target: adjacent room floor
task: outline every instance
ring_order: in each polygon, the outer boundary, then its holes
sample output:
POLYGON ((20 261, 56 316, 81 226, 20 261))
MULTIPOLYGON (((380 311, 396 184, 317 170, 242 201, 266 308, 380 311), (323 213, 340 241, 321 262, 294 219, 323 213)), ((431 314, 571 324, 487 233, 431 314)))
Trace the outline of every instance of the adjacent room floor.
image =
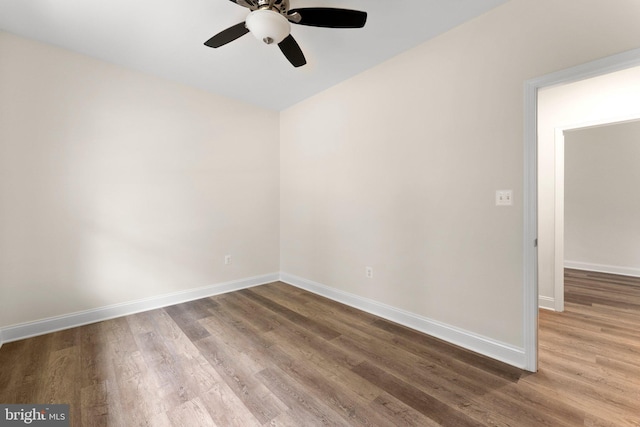
POLYGON ((640 279, 567 270, 566 277, 566 313, 540 312, 540 372, 531 374, 475 354, 379 318, 279 282, 7 344, 0 349, 0 403, 70 403, 73 426, 313 426, 317 425, 420 426, 640 426, 640 279))

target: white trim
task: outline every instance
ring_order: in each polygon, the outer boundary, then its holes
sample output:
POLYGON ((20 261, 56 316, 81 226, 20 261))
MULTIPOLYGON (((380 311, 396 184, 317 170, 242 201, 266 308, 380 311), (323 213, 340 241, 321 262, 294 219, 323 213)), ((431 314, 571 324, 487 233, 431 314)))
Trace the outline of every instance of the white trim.
POLYGON ((640 268, 627 267, 606 265, 574 261, 564 260, 564 267, 566 268, 589 271, 606 273, 627 276, 636 277, 640 277, 640 268))
POLYGON ((6 343, 35 336, 106 320, 164 307, 211 296, 230 292, 272 282, 279 280, 279 273, 272 273, 263 275, 182 291, 157 296, 68 314, 0 328, 0 336, 4 337, 6 343))
POLYGON ((310 280, 286 273, 281 272, 280 277, 281 281, 297 287, 383 318, 449 342, 459 346, 520 368, 525 367, 524 349, 514 346, 440 322, 366 298, 339 290, 310 280))
POLYGON ((557 311, 556 308, 556 302, 554 298, 552 297, 543 296, 539 296, 539 299, 538 304, 539 308, 553 311, 557 311))
POLYGON ((526 364, 526 370, 537 371, 537 335, 538 311, 537 248, 532 248, 531 242, 537 238, 537 95, 538 89, 574 82, 640 65, 640 48, 629 51, 607 57, 574 67, 529 80, 525 82, 524 105, 524 200, 524 263, 523 267, 524 281, 523 299, 524 303, 523 311, 524 345, 526 364))
POLYGON ((552 73, 527 81, 527 84, 533 85, 536 89, 552 87, 587 79, 631 68, 640 65, 640 48, 639 48, 606 57, 573 67, 552 73))
POLYGON ((533 372, 537 372, 538 310, 538 218, 537 197, 537 98, 538 86, 535 81, 525 82, 524 101, 524 146, 523 213, 524 217, 523 232, 523 332, 525 363, 525 369, 533 372))
POLYGON ((555 192, 554 215, 554 255, 555 259, 554 266, 554 310, 560 312, 564 312, 564 270, 563 266, 564 254, 564 219, 565 179, 564 175, 565 171, 565 161, 564 157, 565 151, 565 147, 564 130, 557 127, 554 131, 555 153, 555 173, 554 184, 555 192))

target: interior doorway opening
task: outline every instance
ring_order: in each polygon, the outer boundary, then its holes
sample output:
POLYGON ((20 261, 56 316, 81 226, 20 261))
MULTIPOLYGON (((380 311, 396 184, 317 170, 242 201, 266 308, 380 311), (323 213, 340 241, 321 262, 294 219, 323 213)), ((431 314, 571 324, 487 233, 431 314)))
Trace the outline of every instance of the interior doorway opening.
POLYGON ((598 128, 616 123, 625 123, 640 119, 640 67, 637 66, 560 86, 541 89, 538 95, 538 211, 540 251, 539 260, 539 307, 558 311, 564 311, 565 226, 565 133, 581 129, 598 128))
POLYGON ((556 166, 555 179, 556 232, 555 236, 556 270, 554 280, 554 309, 559 312, 564 311, 565 292, 564 281, 566 268, 619 275, 640 277, 640 265, 635 256, 640 246, 640 227, 636 219, 640 214, 640 207, 636 200, 637 186, 640 181, 640 117, 633 120, 599 123, 584 127, 559 129, 555 139, 556 166))
MULTIPOLYGON (((562 133, 562 129, 577 128, 595 124, 596 117, 583 116, 582 122, 578 119, 556 123, 552 119, 550 128, 544 125, 546 110, 538 107, 544 97, 556 88, 575 89, 584 84, 593 83, 595 79, 637 68, 640 72, 640 49, 636 49, 531 80, 525 83, 525 132, 524 221, 524 290, 523 325, 525 369, 534 372, 538 369, 538 310, 543 296, 552 299, 545 302, 555 304, 555 281, 561 264, 564 275, 563 261, 559 266, 556 257, 555 164, 555 137, 558 131, 562 133), (544 150, 550 143, 551 148, 544 150), (547 160, 551 159, 551 167, 547 160)), ((640 116, 640 110, 637 114, 620 113, 618 108, 624 103, 613 103, 614 108, 604 102, 587 103, 583 97, 577 109, 569 110, 577 114, 586 110, 593 114, 600 111, 607 111, 600 119, 602 123, 630 120, 640 116)), ((611 100, 631 95, 628 89, 613 91, 611 100)), ((640 108, 640 78, 635 79, 637 87, 636 108, 640 108)), ((593 96, 595 92, 587 92, 586 97, 593 96)))

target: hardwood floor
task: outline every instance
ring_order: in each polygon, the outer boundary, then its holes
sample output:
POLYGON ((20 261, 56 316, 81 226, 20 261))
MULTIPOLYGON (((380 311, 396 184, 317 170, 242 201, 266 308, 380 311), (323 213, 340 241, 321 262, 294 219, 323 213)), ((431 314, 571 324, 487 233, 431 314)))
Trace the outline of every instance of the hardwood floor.
POLYGON ((531 374, 475 354, 376 317, 281 283, 280 282, 7 344, 0 349, 0 403, 70 403, 73 426, 349 426, 640 426, 640 280, 567 270, 565 313, 540 312, 540 372, 531 374))

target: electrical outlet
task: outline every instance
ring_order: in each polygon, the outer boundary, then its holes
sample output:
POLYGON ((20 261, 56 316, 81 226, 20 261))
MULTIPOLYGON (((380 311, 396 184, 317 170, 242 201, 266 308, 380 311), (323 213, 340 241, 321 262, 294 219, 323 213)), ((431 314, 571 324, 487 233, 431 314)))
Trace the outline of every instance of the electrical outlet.
POLYGON ((230 265, 232 260, 232 259, 231 255, 225 255, 224 260, 224 264, 226 265, 230 265))
POLYGON ((513 191, 511 190, 497 190, 496 193, 496 206, 511 206, 513 203, 513 191))
POLYGON ((373 268, 368 266, 366 267, 365 268, 365 274, 366 278, 373 278, 373 268))

